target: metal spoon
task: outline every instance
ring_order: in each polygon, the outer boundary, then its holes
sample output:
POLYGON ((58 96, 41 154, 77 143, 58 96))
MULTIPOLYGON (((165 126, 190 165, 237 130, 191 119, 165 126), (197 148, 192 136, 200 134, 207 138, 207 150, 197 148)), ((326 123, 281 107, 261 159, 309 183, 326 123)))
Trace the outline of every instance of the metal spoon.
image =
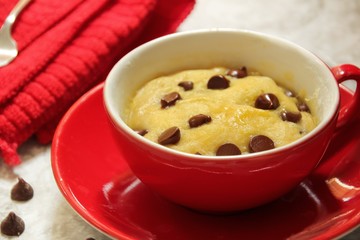
POLYGON ((4 66, 10 63, 18 54, 17 44, 11 35, 11 29, 17 17, 20 13, 28 4, 31 0, 19 0, 18 2, 7 17, 4 22, 4 23, 0 29, 0 67, 4 66))

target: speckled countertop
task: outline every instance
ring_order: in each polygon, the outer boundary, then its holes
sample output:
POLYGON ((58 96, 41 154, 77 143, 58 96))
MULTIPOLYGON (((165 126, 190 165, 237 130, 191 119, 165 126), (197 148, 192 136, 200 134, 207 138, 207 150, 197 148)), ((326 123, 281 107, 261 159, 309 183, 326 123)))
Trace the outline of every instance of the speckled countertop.
MULTIPOLYGON (((314 0, 310 1, 296 0, 259 0, 255 1, 247 0, 197 0, 197 4, 193 12, 181 26, 179 31, 207 28, 221 27, 246 29, 258 31, 275 35, 288 39, 310 50, 331 64, 350 63, 360 66, 360 0, 354 0, 314 0)), ((0 162, 0 215, 2 219, 10 211, 15 211, 21 215, 27 226, 26 231, 17 239, 84 239, 92 237, 98 240, 109 238, 91 227, 74 212, 64 199, 56 186, 51 170, 50 159, 50 146, 44 146, 37 144, 34 140, 30 140, 19 149, 24 163, 11 170, 0 162), (20 175, 34 186, 35 196, 31 201, 21 204, 11 201, 9 197, 9 190, 16 181, 16 175, 20 175)), ((360 230, 358 229, 341 238, 345 240, 351 240, 360 239, 360 230)), ((0 235, 0 239, 8 239, 5 235, 0 235)), ((350 83, 351 89, 356 86, 350 83)))

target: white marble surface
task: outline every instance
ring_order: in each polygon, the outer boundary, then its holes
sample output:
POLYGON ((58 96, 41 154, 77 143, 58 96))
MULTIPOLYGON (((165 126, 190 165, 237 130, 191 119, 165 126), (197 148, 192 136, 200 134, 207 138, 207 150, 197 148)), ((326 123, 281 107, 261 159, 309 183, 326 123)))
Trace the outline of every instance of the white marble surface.
MULTIPOLYGON (((286 38, 312 51, 333 64, 350 63, 360 66, 360 53, 359 49, 360 37, 360 0, 314 0, 310 1, 296 0, 259 0, 255 1, 249 0, 198 0, 194 10, 187 20, 183 23, 179 29, 181 31, 204 28, 227 27, 254 30, 272 34, 286 38)), ((23 162, 20 166, 11 169, 7 168, 4 164, 0 162, 0 218, 3 219, 10 211, 14 211, 22 217, 26 224, 26 231, 18 239, 36 239, 40 240, 61 239, 84 239, 92 237, 98 240, 108 238, 94 229, 80 218, 70 207, 59 192, 53 179, 50 163, 50 146, 40 146, 34 140, 30 140, 19 149, 23 162), (9 196, 11 187, 16 183, 16 175, 21 176, 34 187, 34 198, 26 203, 19 203, 11 201, 9 196)), ((351 240, 360 239, 360 229, 347 235, 342 239, 351 240)), ((0 239, 11 239, 1 234, 0 239)))

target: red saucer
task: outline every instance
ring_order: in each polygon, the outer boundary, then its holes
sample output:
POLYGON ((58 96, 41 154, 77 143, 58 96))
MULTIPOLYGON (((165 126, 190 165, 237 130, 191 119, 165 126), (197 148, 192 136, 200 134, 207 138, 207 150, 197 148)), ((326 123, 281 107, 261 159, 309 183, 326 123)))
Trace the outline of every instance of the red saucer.
MULTIPOLYGON (((209 215, 193 211, 166 201, 148 189, 133 175, 113 141, 108 120, 104 110, 102 95, 103 86, 99 85, 84 96, 70 109, 61 122, 55 135, 52 148, 52 167, 57 184, 67 201, 86 221, 109 236, 119 239, 308 239, 328 239, 340 236, 355 228, 360 222, 360 147, 360 124, 352 125, 336 134, 322 162, 314 173, 284 197, 262 207, 230 215, 209 215)), ((341 92, 343 102, 347 102, 353 93, 343 88, 341 92)))

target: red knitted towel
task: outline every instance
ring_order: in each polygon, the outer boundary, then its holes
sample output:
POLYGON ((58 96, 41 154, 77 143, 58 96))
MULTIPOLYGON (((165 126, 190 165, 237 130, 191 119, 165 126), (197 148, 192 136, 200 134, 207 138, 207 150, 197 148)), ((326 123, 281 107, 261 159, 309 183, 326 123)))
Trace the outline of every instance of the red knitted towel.
MULTIPOLYGON (((17 40, 20 52, 17 58, 8 66, 0 67, 0 152, 5 162, 10 165, 20 164, 20 160, 16 152, 19 145, 35 134, 40 142, 47 143, 51 140, 56 125, 61 117, 76 99, 96 84, 104 80, 108 72, 121 56, 139 44, 156 37, 173 32, 193 8, 195 0, 178 0, 174 1, 162 0, 73 0, 69 1, 57 0, 33 0, 20 16, 13 28, 13 36, 17 40)), ((17 0, 0 1, 0 25, 2 23, 15 4, 17 0)))

